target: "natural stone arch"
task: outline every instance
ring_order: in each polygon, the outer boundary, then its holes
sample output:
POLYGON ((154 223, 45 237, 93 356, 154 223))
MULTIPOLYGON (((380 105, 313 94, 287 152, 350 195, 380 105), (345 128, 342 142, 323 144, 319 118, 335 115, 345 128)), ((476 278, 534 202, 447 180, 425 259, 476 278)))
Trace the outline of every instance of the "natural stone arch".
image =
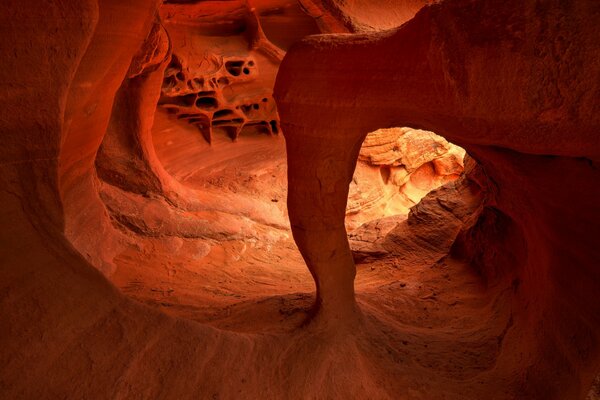
MULTIPOLYGON (((275 91, 288 150, 289 181, 288 206, 295 239, 317 283, 319 313, 327 318, 352 319, 356 314, 353 284, 355 271, 343 224, 348 188, 361 143, 367 133, 380 127, 409 126, 433 131, 464 148, 483 165, 485 181, 494 189, 485 204, 500 211, 522 231, 526 244, 514 258, 519 261, 513 285, 514 320, 498 365, 504 365, 519 352, 524 357, 528 378, 520 382, 523 396, 557 395, 549 392, 543 378, 553 371, 567 381, 569 366, 586 369, 586 384, 592 381, 599 352, 577 354, 557 344, 573 340, 564 320, 597 338, 599 333, 586 322, 599 309, 586 299, 581 288, 558 286, 568 271, 566 259, 575 257, 588 294, 598 290, 590 280, 583 278, 595 270, 593 257, 584 256, 589 237, 578 227, 585 222, 570 212, 558 216, 559 204, 570 203, 561 193, 563 186, 576 184, 572 178, 564 177, 565 173, 587 177, 577 181, 583 191, 598 194, 598 188, 584 183, 596 173, 589 163, 586 167, 582 158, 597 159, 600 152, 593 129, 599 123, 591 90, 576 83, 590 75, 581 68, 580 55, 593 50, 589 15, 593 14, 589 4, 563 5, 547 2, 542 10, 513 1, 501 5, 471 1, 458 1, 425 8, 399 29, 378 34, 316 36, 304 40, 289 51, 280 68, 275 91), (557 36, 584 50, 579 54, 552 47, 557 36), (552 90, 551 78, 561 71, 570 71, 560 91, 552 90), (567 6, 569 16, 559 24, 552 12, 565 12, 567 6), (550 190, 563 200, 549 201, 550 190), (569 112, 560 104, 579 104, 569 112), (471 23, 485 14, 486 24, 471 23), (574 132, 568 141, 562 133, 574 132), (552 241, 569 245, 553 247, 552 241), (518 175, 518 182, 508 179, 518 175), (558 299, 568 297, 568 304, 558 299), (521 9, 518 15, 509 10, 521 9)), ((479 247, 478 260, 484 260, 483 273, 495 273, 515 267, 493 253, 510 252, 511 233, 500 243, 492 243, 490 230, 479 234, 472 246, 479 247)), ((593 207, 587 194, 571 200, 583 209, 593 207)), ((574 396, 586 388, 574 385, 564 391, 574 396)), ((582 336, 578 346, 589 348, 582 336)))

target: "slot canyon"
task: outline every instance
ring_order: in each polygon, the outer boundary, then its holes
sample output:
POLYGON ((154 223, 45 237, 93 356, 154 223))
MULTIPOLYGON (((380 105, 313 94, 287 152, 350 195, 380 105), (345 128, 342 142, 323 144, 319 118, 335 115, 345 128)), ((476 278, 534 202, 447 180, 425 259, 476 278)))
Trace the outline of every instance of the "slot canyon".
POLYGON ((0 399, 199 399, 600 400, 600 1, 590 0, 2 0, 0 7, 0 399))

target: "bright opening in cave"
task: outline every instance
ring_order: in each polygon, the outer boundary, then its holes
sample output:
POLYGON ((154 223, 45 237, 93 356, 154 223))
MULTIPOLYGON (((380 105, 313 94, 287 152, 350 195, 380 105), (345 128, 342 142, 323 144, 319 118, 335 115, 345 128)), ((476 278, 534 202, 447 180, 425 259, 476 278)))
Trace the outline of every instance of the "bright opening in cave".
POLYGON ((348 228, 353 229, 370 220, 395 215, 407 215, 410 208, 414 206, 430 191, 457 179, 463 172, 465 151, 432 132, 408 128, 388 128, 368 133, 361 147, 356 168, 350 186, 346 222, 348 228))

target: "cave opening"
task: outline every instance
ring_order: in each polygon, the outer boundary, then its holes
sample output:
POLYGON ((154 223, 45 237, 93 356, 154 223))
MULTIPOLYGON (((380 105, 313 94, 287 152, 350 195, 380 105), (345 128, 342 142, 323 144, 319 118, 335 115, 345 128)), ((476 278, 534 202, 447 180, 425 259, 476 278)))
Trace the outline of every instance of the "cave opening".
MULTIPOLYGON (((139 191, 141 205, 122 207, 127 198, 112 188, 125 186, 106 164, 113 147, 106 137, 97 165, 105 183, 102 197, 116 226, 129 237, 128 247, 114 258, 117 268, 111 279, 127 296, 176 316, 234 331, 285 331, 301 325, 312 316, 315 299, 314 274, 305 267, 306 256, 298 251, 287 218, 288 175, 285 138, 280 133, 279 116, 271 92, 280 63, 257 50, 253 51, 232 42, 227 32, 229 47, 223 48, 216 32, 207 37, 205 28, 197 32, 173 18, 166 27, 172 46, 171 60, 163 73, 159 99, 147 134, 162 182, 185 197, 158 199, 144 188, 139 191), (247 79, 251 68, 259 73, 247 79)), ((447 184, 463 180, 465 150, 428 131, 406 127, 373 130, 364 138, 349 188, 345 217, 347 239, 359 273, 354 284, 361 307, 391 294, 380 291, 385 287, 401 300, 390 304, 396 316, 435 323, 454 301, 462 296, 480 301, 485 297, 479 278, 459 259, 448 256, 461 228, 477 204, 471 191, 447 184), (453 277, 463 284, 460 290, 443 287, 453 277), (431 302, 439 302, 434 318, 428 310, 431 302), (425 305, 408 308, 402 302, 425 305)), ((473 315, 489 306, 485 300, 473 315)))
POLYGON ((346 214, 346 227, 351 230, 371 220, 397 215, 407 215, 410 208, 417 205, 421 199, 433 190, 449 182, 453 182, 463 174, 465 151, 432 132, 404 127, 398 128, 379 129, 368 134, 362 144, 350 186, 346 214))

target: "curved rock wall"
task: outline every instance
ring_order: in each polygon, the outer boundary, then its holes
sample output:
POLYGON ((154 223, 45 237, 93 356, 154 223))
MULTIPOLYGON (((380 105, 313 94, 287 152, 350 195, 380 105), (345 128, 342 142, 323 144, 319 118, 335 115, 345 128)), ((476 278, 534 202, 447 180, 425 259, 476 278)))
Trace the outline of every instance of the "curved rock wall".
POLYGON ((158 102, 160 111, 169 110, 172 125, 190 123, 198 127, 198 136, 211 143, 214 129, 224 130, 234 141, 246 126, 273 134, 279 131, 277 111, 272 95, 275 72, 284 53, 268 41, 262 31, 256 11, 243 1, 235 1, 227 4, 208 2, 162 6, 143 44, 134 56, 125 80, 117 92, 107 132, 96 158, 96 167, 102 181, 99 190, 113 222, 126 235, 120 242, 136 243, 131 233, 149 236, 177 236, 201 238, 256 236, 256 223, 285 228, 286 223, 282 212, 270 210, 269 205, 248 196, 234 196, 215 191, 192 189, 173 178, 162 166, 156 155, 151 132, 158 102))
POLYGON ((486 2, 463 0, 427 7, 399 29, 379 34, 315 36, 304 40, 289 51, 281 67, 275 90, 287 144, 289 172, 289 213, 295 239, 316 280, 323 314, 352 319, 354 267, 344 227, 344 209, 359 150, 366 133, 382 127, 411 126, 434 131, 464 148, 483 166, 485 185, 491 188, 485 203, 486 212, 471 235, 471 252, 484 276, 505 275, 503 281, 513 289, 512 321, 496 368, 502 378, 514 382, 514 398, 579 398, 589 386, 599 361, 600 310, 595 299, 599 287, 598 252, 593 242, 600 232, 599 188, 590 182, 598 181, 598 108, 598 32, 595 27, 600 11, 594 2, 486 2), (569 379, 572 370, 580 371, 581 381, 569 379))
POLYGON ((60 136, 60 145, 58 174, 61 198, 64 209, 66 236, 93 264, 109 275, 113 269, 112 258, 119 247, 115 238, 117 234, 111 224, 104 206, 98 195, 98 183, 95 170, 95 157, 109 123, 115 96, 127 73, 133 57, 144 41, 155 17, 158 1, 147 2, 140 0, 123 5, 108 1, 99 3, 100 12, 98 21, 85 53, 77 66, 77 71, 70 84, 64 111, 64 124, 60 136), (116 42, 120 43, 118 47, 113 46, 116 42))
MULTIPOLYGON (((100 196, 94 161, 112 116, 113 104, 123 104, 124 93, 139 94, 126 80, 136 53, 147 40, 156 17, 158 2, 102 0, 49 2, 6 0, 0 4, 0 48, 2 52, 0 115, 1 247, 0 290, 0 393, 3 398, 352 398, 393 398, 373 371, 376 365, 361 352, 371 341, 354 339, 360 313, 354 300, 354 265, 344 226, 348 187, 365 133, 384 126, 411 126, 433 130, 465 148, 482 165, 483 173, 471 177, 487 188, 483 217, 460 235, 455 250, 470 258, 495 287, 512 293, 510 325, 497 342, 502 351, 492 369, 462 385, 478 388, 480 379, 494 382, 514 398, 572 399, 584 396, 599 362, 598 253, 596 242, 599 233, 598 144, 598 7, 594 1, 570 2, 546 1, 528 4, 512 0, 503 3, 458 0, 426 9, 397 31, 371 35, 315 37, 293 47, 283 63, 276 91, 289 153, 289 207, 294 236, 317 283, 320 310, 314 323, 284 335, 231 333, 167 316, 124 297, 95 267, 108 274, 120 241, 100 196)), ((223 199, 195 198, 218 208, 223 199)), ((145 105, 129 104, 136 113, 145 105)), ((380 352, 390 352, 383 341, 380 352)))
POLYGON ((423 6, 439 2, 439 0, 381 0, 376 2, 365 0, 346 1, 342 0, 298 0, 306 13, 315 18, 322 33, 343 33, 350 32, 354 33, 380 31, 397 27, 401 25, 413 17, 423 6))

